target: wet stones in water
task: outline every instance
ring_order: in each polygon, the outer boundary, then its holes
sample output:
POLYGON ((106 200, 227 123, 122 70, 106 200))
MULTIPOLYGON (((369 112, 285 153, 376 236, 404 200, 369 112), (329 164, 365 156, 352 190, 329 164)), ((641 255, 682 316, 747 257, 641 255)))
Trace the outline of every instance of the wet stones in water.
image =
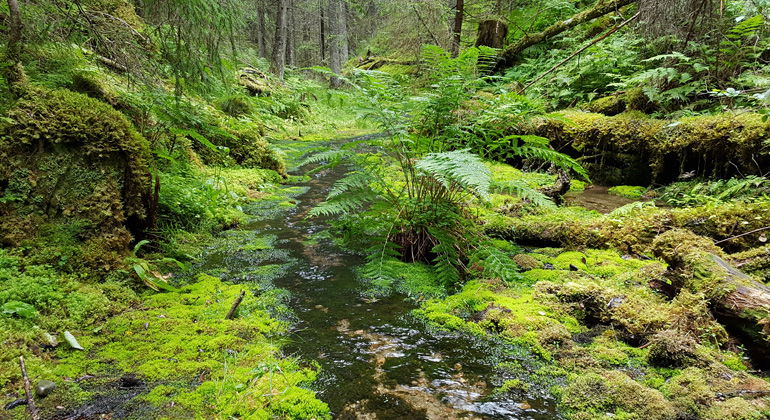
POLYGON ((44 398, 51 394, 55 390, 57 386, 54 382, 47 380, 40 380, 35 387, 35 392, 36 396, 40 398, 44 398))

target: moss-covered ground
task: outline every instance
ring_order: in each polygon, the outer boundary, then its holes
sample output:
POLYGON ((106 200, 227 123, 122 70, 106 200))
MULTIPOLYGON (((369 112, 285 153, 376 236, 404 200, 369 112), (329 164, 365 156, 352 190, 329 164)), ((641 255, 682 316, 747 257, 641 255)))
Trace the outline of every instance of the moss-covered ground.
MULTIPOLYGON (((285 310, 279 293, 273 292, 257 280, 270 278, 272 272, 267 265, 249 281, 236 285, 204 273, 177 279, 165 274, 171 268, 160 263, 152 265, 174 288, 161 294, 139 286, 129 274, 130 267, 113 273, 108 281, 95 281, 68 274, 54 266, 34 264, 37 254, 14 249, 0 252, 0 297, 3 351, 0 361, 0 385, 5 391, 5 399, 12 400, 22 395, 18 356, 24 355, 32 382, 47 379, 57 383, 57 391, 37 404, 45 416, 63 415, 83 404, 98 404, 106 398, 123 399, 138 413, 155 418, 273 418, 325 418, 329 409, 305 388, 315 377, 317 370, 280 355, 281 337, 289 325, 275 316, 285 310), (242 291, 246 295, 234 320, 225 320, 225 316, 236 298, 242 291), (64 331, 72 332, 84 350, 73 349, 63 337, 64 331), (136 393, 124 390, 127 380, 136 393)), ((200 176, 215 174, 238 199, 222 205, 221 213, 228 215, 221 223, 241 223, 248 220, 243 207, 273 203, 271 207, 291 206, 293 187, 279 187, 272 183, 281 178, 259 169, 207 169, 200 176)), ((203 246, 212 243, 211 231, 193 232, 177 229, 162 246, 172 251, 165 254, 193 263, 203 246)), ((243 244, 243 252, 269 251, 273 242, 268 237, 243 244)), ((162 255, 145 254, 140 259, 147 261, 161 261, 162 255)), ((26 418, 22 407, 10 413, 19 418, 26 418)))
MULTIPOLYGON (((436 327, 465 332, 485 340, 493 338, 526 349, 536 364, 508 366, 513 377, 498 390, 516 395, 538 385, 532 379, 542 377, 568 419, 761 419, 770 417, 770 382, 751 373, 756 368, 742 347, 713 315, 709 295, 697 287, 679 292, 675 297, 669 294, 667 262, 652 257, 652 238, 676 226, 691 230, 670 231, 670 238, 699 238, 691 232, 716 235, 722 223, 762 223, 763 214, 741 200, 703 207, 661 210, 650 204, 635 203, 605 216, 579 207, 537 208, 522 199, 500 192, 491 196, 488 204, 471 209, 478 221, 488 233, 500 232, 496 226, 506 226, 504 238, 530 240, 518 243, 501 240, 494 242, 520 266, 520 277, 507 281, 487 275, 483 267, 471 267, 468 280, 458 289, 442 289, 420 264, 403 264, 401 284, 372 284, 373 288, 391 287, 417 297, 423 303, 414 313, 436 327), (524 235, 518 229, 529 229, 524 235)), ((523 172, 501 164, 490 164, 494 183, 516 178, 536 188, 553 183, 552 175, 523 172)), ((755 279, 766 281, 765 248, 760 237, 751 237, 741 246, 755 250, 730 257, 735 261, 750 261, 756 264, 755 279)), ((648 190, 641 187, 617 187, 613 192, 638 198, 648 190)), ((712 245, 695 247, 707 251, 712 245)))

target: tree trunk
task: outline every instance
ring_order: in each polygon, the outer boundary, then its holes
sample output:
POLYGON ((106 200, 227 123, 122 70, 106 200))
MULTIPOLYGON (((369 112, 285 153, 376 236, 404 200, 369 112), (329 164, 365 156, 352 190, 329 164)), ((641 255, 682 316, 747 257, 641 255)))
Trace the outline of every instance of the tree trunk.
POLYGON ((485 46, 498 49, 503 48, 508 32, 508 27, 506 23, 498 20, 487 20, 480 23, 479 26, 476 46, 485 46))
POLYGON ((569 19, 552 25, 541 32, 525 36, 517 42, 505 49, 498 63, 497 70, 501 70, 512 66, 519 54, 529 47, 546 41, 560 34, 581 24, 613 12, 621 8, 634 2, 636 0, 599 0, 593 8, 577 14, 569 19))
POLYGON ((319 40, 321 55, 321 60, 323 63, 326 59, 326 23, 325 8, 323 0, 319 0, 320 19, 320 40, 319 40))
POLYGON ((457 0, 455 7, 455 14, 454 18, 452 34, 453 36, 452 40, 451 53, 452 57, 457 57, 459 53, 462 32, 462 28, 464 19, 464 0, 457 0))
POLYGON ((348 4, 346 0, 341 0, 340 3, 339 28, 340 30, 340 41, 341 62, 343 66, 346 64, 349 59, 349 49, 348 18, 348 4))
POLYGON ((275 38, 273 48, 271 71, 282 79, 284 76, 286 60, 287 26, 287 20, 288 4, 289 0, 278 0, 278 7, 276 21, 276 27, 275 38))
MULTIPOLYGON (((343 47, 347 44, 343 38, 344 32, 341 26, 344 22, 343 12, 344 14, 343 0, 329 0, 328 17, 330 37, 329 38, 329 62, 331 70, 336 74, 341 75, 343 63, 343 47)), ((331 86, 336 88, 342 86, 342 81, 336 77, 331 77, 331 86)))
POLYGON ((267 58, 266 28, 265 15, 265 11, 263 1, 258 1, 257 6, 257 24, 258 28, 257 39, 259 54, 261 58, 267 58))
POLYGON ((17 0, 8 0, 9 14, 9 38, 7 48, 7 58, 11 65, 7 67, 5 74, 8 83, 13 95, 20 96, 23 85, 28 81, 21 61, 22 39, 23 31, 20 8, 17 0))
POLYGON ((288 65, 292 67, 296 65, 296 56, 295 58, 296 51, 295 47, 296 43, 296 39, 295 14, 295 4, 294 0, 289 0, 288 21, 287 33, 286 54, 286 61, 288 65))

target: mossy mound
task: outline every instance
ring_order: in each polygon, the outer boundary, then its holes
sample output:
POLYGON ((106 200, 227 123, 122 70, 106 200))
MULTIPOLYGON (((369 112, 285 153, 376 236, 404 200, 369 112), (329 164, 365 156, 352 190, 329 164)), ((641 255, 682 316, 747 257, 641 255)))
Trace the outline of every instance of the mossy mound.
POLYGON ((638 186, 616 186, 609 189, 608 192, 611 194, 631 199, 640 199, 646 193, 648 189, 644 187, 638 186))
POLYGON ((683 174, 691 172, 704 177, 728 177, 740 174, 755 174, 758 167, 770 166, 770 158, 761 152, 766 150, 765 140, 770 136, 770 122, 763 120, 762 115, 753 113, 726 113, 715 115, 683 118, 675 121, 654 119, 640 112, 632 111, 613 116, 606 116, 601 114, 569 110, 556 117, 537 118, 529 122, 523 131, 549 138, 559 150, 564 150, 575 157, 583 157, 595 181, 612 185, 625 184, 648 185, 655 182, 662 183, 670 182, 683 174))
MULTIPOLYGON (((0 127, 0 159, 4 164, 0 170, 0 216, 0 232, 3 244, 16 246, 37 241, 37 246, 47 246, 44 226, 67 226, 76 228, 72 236, 98 255, 126 250, 132 238, 129 227, 139 230, 146 216, 144 199, 150 190, 150 154, 148 144, 122 114, 103 102, 72 91, 32 88, 13 107, 0 127)), ((104 258, 104 269, 114 268, 114 257, 104 258)))

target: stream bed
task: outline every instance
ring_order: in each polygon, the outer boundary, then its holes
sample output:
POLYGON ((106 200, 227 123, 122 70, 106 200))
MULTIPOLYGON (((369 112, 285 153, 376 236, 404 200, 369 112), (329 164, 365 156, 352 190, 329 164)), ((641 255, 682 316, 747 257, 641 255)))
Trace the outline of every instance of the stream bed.
POLYGON ((344 167, 319 172, 303 184, 285 187, 293 206, 284 201, 257 201, 244 211, 256 217, 253 221, 237 230, 226 232, 205 252, 198 270, 240 283, 252 282, 257 292, 281 293, 289 310, 273 315, 290 319, 293 326, 283 352, 308 364, 316 362, 320 365, 319 379, 312 384, 320 399, 329 404, 335 418, 398 419, 504 418, 509 419, 558 419, 555 403, 542 388, 515 395, 492 392, 506 380, 521 377, 499 367, 503 363, 527 366, 530 356, 523 351, 463 335, 437 331, 409 314, 417 306, 400 294, 374 301, 361 296, 362 285, 354 272, 364 259, 334 245, 331 241, 314 239, 314 234, 325 229, 324 220, 306 218, 307 212, 325 197, 331 185, 345 173, 344 167))

